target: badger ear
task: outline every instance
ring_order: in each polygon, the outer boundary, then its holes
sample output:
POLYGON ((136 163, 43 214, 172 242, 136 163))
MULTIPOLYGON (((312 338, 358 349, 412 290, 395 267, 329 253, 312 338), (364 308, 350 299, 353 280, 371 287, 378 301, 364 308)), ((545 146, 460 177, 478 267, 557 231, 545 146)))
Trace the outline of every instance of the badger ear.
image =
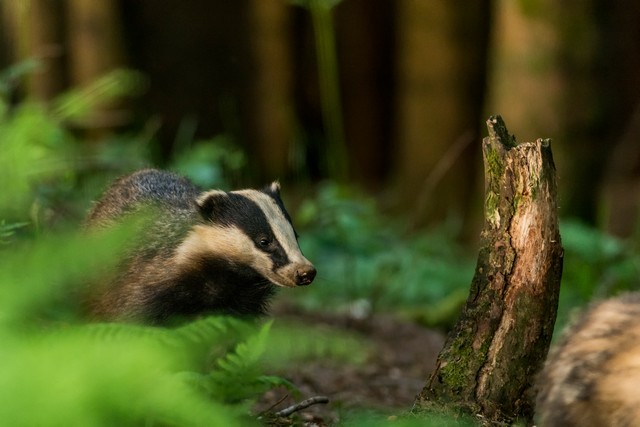
POLYGON ((220 214, 226 205, 228 200, 228 194, 221 190, 210 190, 200 194, 196 199, 196 203, 203 218, 204 218, 209 220, 221 215, 220 214))
POLYGON ((279 196, 281 187, 279 181, 275 180, 277 181, 273 181, 270 185, 266 186, 263 190, 265 193, 270 194, 274 196, 279 196))

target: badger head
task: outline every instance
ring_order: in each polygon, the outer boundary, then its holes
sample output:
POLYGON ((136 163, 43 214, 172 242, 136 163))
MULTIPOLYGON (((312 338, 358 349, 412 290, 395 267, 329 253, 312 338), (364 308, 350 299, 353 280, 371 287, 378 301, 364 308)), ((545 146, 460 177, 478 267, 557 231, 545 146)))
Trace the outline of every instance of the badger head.
POLYGON ((189 257, 195 253, 212 256, 222 260, 235 269, 251 269, 274 285, 285 287, 292 287, 311 284, 316 274, 315 268, 303 255, 299 247, 291 219, 284 206, 279 194, 280 188, 279 183, 275 182, 261 190, 245 190, 226 192, 219 190, 212 190, 201 193, 196 201, 202 221, 194 227, 184 243, 178 249, 177 258, 186 262, 189 257))

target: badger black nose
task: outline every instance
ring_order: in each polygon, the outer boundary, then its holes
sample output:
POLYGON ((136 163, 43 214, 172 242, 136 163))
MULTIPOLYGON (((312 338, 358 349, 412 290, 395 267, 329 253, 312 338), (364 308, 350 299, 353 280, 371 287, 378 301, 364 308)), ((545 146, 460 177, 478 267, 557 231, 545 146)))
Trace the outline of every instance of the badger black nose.
POLYGON ((296 271, 295 276, 296 283, 298 286, 302 286, 310 284, 314 279, 316 275, 316 269, 311 265, 300 266, 296 271))

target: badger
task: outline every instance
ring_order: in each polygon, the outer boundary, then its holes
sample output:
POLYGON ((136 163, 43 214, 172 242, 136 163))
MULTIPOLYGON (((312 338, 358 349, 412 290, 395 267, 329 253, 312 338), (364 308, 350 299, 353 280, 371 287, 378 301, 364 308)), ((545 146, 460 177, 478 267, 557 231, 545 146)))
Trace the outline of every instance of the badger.
POLYGON ((536 414, 541 427, 558 426, 570 427, 575 426, 640 426, 640 293, 629 293, 622 296, 596 303, 583 314, 575 324, 567 329, 557 346, 553 348, 538 379, 538 393, 536 405, 536 414))
POLYGON ((280 197, 280 186, 277 181, 260 190, 250 189, 227 192, 220 190, 203 191, 186 178, 170 172, 151 169, 145 169, 117 179, 94 205, 86 217, 85 225, 90 230, 104 229, 119 223, 137 212, 150 209, 152 215, 122 255, 117 271, 89 290, 85 303, 87 313, 91 318, 103 320, 127 320, 159 324, 177 318, 190 318, 203 314, 264 315, 276 287, 294 287, 308 285, 314 280, 316 269, 302 254, 292 222, 280 197))

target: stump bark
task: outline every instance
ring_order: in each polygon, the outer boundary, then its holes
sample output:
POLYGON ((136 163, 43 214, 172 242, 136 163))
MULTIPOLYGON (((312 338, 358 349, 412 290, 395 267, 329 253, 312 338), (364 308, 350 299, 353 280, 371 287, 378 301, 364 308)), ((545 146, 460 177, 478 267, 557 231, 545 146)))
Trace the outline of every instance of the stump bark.
POLYGON ((509 422, 519 419, 529 423, 532 419, 534 398, 532 388, 535 375, 542 366, 548 350, 555 322, 563 259, 563 251, 558 227, 556 174, 549 139, 542 139, 532 142, 517 144, 514 136, 510 135, 500 115, 487 120, 489 136, 482 141, 485 173, 485 225, 481 234, 481 242, 476 269, 468 298, 457 323, 451 332, 439 357, 434 371, 416 400, 413 411, 449 408, 477 415, 488 422, 509 422))

